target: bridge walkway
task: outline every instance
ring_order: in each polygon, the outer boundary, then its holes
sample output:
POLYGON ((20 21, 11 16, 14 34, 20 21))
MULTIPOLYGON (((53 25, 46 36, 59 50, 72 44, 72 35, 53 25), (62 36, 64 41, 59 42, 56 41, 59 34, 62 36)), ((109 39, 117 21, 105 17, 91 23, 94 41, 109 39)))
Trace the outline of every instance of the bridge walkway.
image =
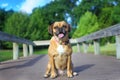
MULTIPOLYGON (((97 55, 89 54, 77 53, 73 53, 72 58, 72 59, 74 66, 74 71, 78 72, 78 76, 74 76, 73 78, 67 78, 67 75, 59 76, 56 78, 54 80, 120 80, 120 60, 118 60, 114 57, 106 56, 97 55)), ((46 55, 33 55, 33 56, 25 58, 21 58, 18 60, 14 60, 3 62, 0 65, 0 80, 53 80, 53 79, 48 78, 44 78, 43 76, 45 72, 48 59, 48 56, 46 55)))

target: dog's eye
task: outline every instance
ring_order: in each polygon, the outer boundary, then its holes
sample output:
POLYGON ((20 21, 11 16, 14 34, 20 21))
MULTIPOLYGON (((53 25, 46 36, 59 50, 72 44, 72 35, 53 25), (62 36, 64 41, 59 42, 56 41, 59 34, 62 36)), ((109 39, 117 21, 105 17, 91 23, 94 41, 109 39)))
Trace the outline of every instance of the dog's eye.
POLYGON ((66 28, 68 27, 64 25, 63 27, 66 28))
POLYGON ((55 28, 54 26, 54 29, 58 29, 57 25, 55 28))

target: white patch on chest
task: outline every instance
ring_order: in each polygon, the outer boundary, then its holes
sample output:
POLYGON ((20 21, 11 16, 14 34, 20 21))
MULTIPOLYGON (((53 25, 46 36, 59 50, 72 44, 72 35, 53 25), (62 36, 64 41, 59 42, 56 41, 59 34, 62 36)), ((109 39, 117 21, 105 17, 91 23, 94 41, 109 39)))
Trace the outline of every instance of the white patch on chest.
POLYGON ((64 53, 65 51, 62 45, 58 45, 58 46, 57 50, 60 55, 64 53))

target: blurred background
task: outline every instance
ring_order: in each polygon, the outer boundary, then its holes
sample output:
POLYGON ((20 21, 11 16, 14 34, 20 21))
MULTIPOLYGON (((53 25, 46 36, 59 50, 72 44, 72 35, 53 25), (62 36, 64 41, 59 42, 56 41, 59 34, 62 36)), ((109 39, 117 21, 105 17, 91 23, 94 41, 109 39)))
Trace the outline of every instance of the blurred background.
MULTIPOLYGON (((20 37, 32 40, 46 40, 50 39, 50 35, 49 35, 47 30, 50 23, 54 21, 59 21, 64 20, 70 24, 73 29, 70 35, 73 38, 75 38, 83 36, 89 34, 93 32, 110 26, 116 24, 120 22, 120 1, 118 0, 46 0, 48 1, 42 0, 3 0, 1 1, 0 2, 0 31, 6 32, 20 37)), ((8 43, 1 43, 2 47, 10 47, 12 46, 8 43)), ((107 41, 114 42, 114 38, 109 38, 107 41)), ((103 43, 106 41, 104 38, 103 43)))

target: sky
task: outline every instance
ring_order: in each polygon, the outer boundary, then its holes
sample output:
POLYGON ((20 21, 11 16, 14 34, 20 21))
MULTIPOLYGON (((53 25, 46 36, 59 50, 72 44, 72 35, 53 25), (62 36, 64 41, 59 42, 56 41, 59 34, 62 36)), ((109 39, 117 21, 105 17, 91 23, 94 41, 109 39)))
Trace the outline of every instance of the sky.
POLYGON ((19 11, 28 13, 28 14, 32 13, 32 10, 37 7, 41 7, 47 4, 48 3, 49 3, 54 0, 0 0, 0 8, 2 8, 6 10, 11 10, 11 9, 15 11, 19 11))

